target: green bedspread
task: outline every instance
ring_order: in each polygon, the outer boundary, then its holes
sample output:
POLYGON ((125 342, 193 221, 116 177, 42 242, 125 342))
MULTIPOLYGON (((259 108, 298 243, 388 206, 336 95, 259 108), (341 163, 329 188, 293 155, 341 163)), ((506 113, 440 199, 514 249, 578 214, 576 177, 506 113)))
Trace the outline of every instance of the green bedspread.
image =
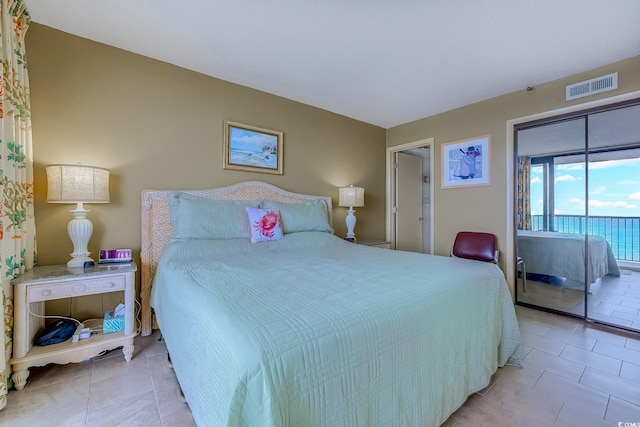
POLYGON ((496 369, 508 362, 517 364, 520 336, 512 301, 502 272, 495 264, 381 249, 352 244, 325 232, 289 233, 279 241, 251 244, 248 239, 226 240, 194 240, 171 243, 163 255, 154 280, 151 303, 154 308, 178 378, 198 426, 438 426, 474 392, 486 386, 496 369))

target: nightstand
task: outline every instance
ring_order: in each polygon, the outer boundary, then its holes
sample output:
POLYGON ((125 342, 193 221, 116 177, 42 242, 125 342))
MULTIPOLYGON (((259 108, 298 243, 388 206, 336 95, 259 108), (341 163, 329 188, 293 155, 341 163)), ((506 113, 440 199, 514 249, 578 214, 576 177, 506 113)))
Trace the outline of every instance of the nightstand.
POLYGON ((14 337, 13 358, 9 361, 13 371, 12 379, 17 390, 24 388, 29 374, 29 368, 35 366, 43 366, 50 363, 62 364, 79 362, 105 351, 121 347, 126 361, 131 359, 134 347, 133 340, 137 336, 134 311, 135 299, 135 273, 137 269, 135 262, 124 264, 98 264, 89 269, 69 268, 65 265, 36 267, 13 280, 14 292, 14 337), (34 336, 44 327, 45 319, 30 314, 45 315, 45 301, 66 298, 106 293, 124 290, 124 331, 105 334, 99 333, 73 343, 72 338, 62 343, 44 346, 32 346, 34 336))
POLYGON ((390 246, 391 242, 390 241, 382 240, 356 240, 356 243, 359 244, 374 247, 385 249, 390 249, 390 246))

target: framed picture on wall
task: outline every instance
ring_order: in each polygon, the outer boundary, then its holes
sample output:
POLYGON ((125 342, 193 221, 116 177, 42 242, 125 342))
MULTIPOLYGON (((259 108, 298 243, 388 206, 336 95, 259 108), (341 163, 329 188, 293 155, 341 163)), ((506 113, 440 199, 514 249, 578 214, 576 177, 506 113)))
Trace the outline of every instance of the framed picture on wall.
POLYGON ((276 131, 238 123, 230 121, 224 121, 223 168, 231 170, 276 174, 283 175, 283 132, 276 131))
POLYGON ((491 185, 491 171, 492 167, 491 150, 491 135, 485 135, 477 137, 446 143, 441 145, 442 169, 442 175, 441 188, 445 189, 452 188, 474 186, 491 185))

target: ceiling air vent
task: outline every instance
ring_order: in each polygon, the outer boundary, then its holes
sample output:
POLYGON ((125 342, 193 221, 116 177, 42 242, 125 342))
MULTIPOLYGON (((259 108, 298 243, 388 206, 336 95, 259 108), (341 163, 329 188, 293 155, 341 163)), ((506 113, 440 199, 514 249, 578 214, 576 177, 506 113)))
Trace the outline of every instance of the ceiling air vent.
POLYGON ((566 86, 566 99, 567 101, 599 93, 617 89, 618 87, 618 72, 614 73, 592 79, 566 86))

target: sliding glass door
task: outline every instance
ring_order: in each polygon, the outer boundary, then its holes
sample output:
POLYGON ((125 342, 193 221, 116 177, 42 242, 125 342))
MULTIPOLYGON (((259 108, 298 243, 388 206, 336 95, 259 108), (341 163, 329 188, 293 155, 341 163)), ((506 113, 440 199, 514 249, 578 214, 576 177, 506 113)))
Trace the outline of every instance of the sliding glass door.
POLYGON ((596 321, 640 331, 640 272, 636 271, 640 263, 640 105, 589 114, 588 189, 589 196, 587 232, 590 237, 591 260, 600 257, 609 261, 605 272, 590 285, 587 316, 596 321))
POLYGON ((519 125, 515 130, 517 174, 517 225, 516 248, 520 264, 514 267, 518 273, 516 303, 564 313, 634 330, 640 330, 640 260, 638 252, 640 235, 640 100, 601 109, 519 125))
MULTIPOLYGON (((519 302, 580 316, 585 316, 584 250, 586 230, 583 223, 586 216, 586 122, 584 118, 573 118, 545 124, 540 124, 518 130, 517 135, 518 164, 529 165, 528 194, 524 185, 519 191, 518 200, 528 199, 529 212, 521 214, 522 218, 529 215, 530 221, 519 221, 516 239, 518 255, 522 260, 527 274, 525 288, 523 280, 519 281, 518 298, 519 302)), ((525 172, 519 167, 519 173, 525 172)))

